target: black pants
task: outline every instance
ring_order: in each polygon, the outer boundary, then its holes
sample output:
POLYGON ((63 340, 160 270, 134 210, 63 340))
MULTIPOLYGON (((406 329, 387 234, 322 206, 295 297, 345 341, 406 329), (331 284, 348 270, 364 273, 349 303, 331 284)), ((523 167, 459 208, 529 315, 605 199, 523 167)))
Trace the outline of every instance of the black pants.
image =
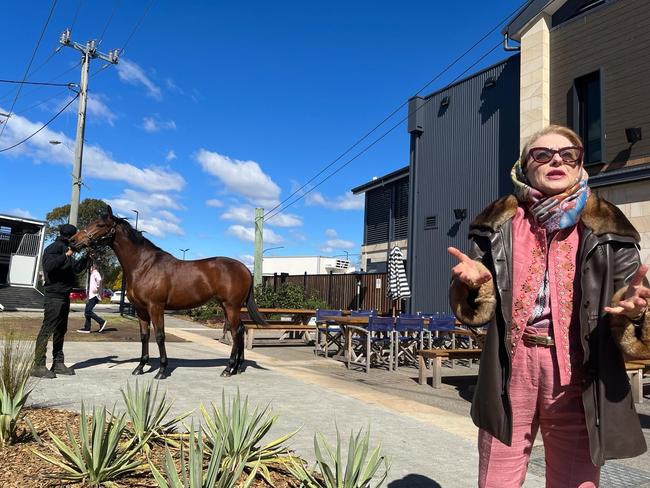
POLYGON ((47 343, 50 337, 53 336, 53 359, 55 363, 64 363, 64 357, 63 351, 64 337, 67 331, 70 302, 69 298, 55 298, 46 296, 44 299, 44 320, 36 340, 35 353, 35 366, 45 366, 46 358, 47 343))
POLYGON ((92 311, 99 301, 99 297, 93 297, 86 302, 85 309, 85 319, 84 330, 91 330, 91 319, 95 320, 99 325, 103 325, 105 321, 100 317, 92 311))

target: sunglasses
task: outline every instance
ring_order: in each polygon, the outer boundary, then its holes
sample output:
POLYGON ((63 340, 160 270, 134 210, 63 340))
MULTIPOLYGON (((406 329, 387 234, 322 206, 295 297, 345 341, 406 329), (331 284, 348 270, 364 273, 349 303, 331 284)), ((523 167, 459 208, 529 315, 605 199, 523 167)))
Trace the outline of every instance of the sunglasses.
POLYGON ((583 148, 576 146, 568 146, 557 150, 544 147, 535 147, 530 149, 528 155, 536 162, 542 164, 546 164, 552 161, 555 155, 557 153, 565 164, 574 167, 578 165, 582 159, 583 153, 583 148))

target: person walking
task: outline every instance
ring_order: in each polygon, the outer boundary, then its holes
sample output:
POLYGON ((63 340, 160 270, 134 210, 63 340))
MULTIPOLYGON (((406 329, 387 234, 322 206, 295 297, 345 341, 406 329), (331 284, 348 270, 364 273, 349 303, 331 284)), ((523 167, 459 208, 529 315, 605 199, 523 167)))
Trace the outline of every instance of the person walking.
POLYGON ((650 289, 646 277, 648 266, 640 264, 639 234, 618 208, 590 192, 587 173, 583 167, 584 146, 578 135, 566 127, 550 126, 529 138, 511 172, 516 194, 503 197, 485 208, 470 226, 471 249, 469 256, 452 247, 448 252, 459 261, 453 268, 449 302, 458 320, 470 326, 488 325, 471 412, 473 421, 479 428, 479 487, 522 487, 537 430, 543 435, 547 487, 595 487, 599 485, 600 467, 606 460, 640 456, 647 448, 635 408, 624 360, 650 358, 650 289))
POLYGON ((91 319, 96 321, 100 326, 98 331, 99 333, 103 332, 107 324, 107 320, 100 317, 93 311, 94 308, 101 299, 103 287, 101 275, 95 263, 91 264, 91 273, 89 278, 88 299, 85 308, 85 323, 83 328, 77 330, 77 332, 84 333, 91 333, 91 319))
POLYGON ((75 275, 85 270, 88 257, 84 256, 77 260, 73 256, 73 251, 69 245, 69 240, 77 231, 76 227, 70 224, 64 224, 59 227, 59 235, 56 240, 45 249, 43 257, 44 287, 44 319, 36 340, 35 350, 34 365, 31 375, 42 378, 56 378, 56 374, 74 375, 74 369, 65 365, 63 352, 64 338, 67 331, 70 302, 70 293, 75 282, 75 275), (46 356, 47 344, 51 335, 53 339, 52 343, 53 363, 49 371, 46 366, 46 356))

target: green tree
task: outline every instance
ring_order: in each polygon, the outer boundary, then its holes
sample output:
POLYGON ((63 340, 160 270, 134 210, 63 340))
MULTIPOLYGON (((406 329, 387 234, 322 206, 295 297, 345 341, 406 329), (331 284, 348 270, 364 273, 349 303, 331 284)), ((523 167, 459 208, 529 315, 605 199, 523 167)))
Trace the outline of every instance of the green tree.
MULTIPOLYGON (((97 253, 96 262, 102 275, 105 286, 116 283, 116 279, 119 273, 121 276, 121 268, 117 259, 111 248, 107 246, 103 246, 97 249, 97 253)), ((107 213, 108 205, 102 200, 89 198, 84 200, 79 204, 78 221, 77 228, 82 229, 90 223, 107 213)), ((45 234, 46 240, 50 242, 54 240, 58 235, 58 226, 68 222, 70 210, 70 204, 66 204, 55 208, 46 214, 46 218, 47 224, 45 234)), ((78 277, 78 282, 79 286, 84 287, 87 280, 86 272, 78 277)))

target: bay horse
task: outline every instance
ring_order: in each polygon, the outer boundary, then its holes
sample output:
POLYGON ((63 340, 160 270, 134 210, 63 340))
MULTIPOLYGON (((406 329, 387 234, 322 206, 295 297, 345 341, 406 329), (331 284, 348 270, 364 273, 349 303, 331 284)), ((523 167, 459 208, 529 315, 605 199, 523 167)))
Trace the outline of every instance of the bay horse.
POLYGON ((131 374, 140 375, 149 359, 149 329, 152 322, 160 355, 160 367, 155 379, 166 379, 168 361, 165 346, 164 310, 192 309, 203 304, 212 298, 216 298, 222 306, 232 337, 231 355, 222 376, 230 376, 242 371, 244 364, 244 327, 240 317, 240 308, 245 305, 252 319, 258 324, 266 324, 257 307, 253 294, 253 279, 250 271, 242 262, 226 257, 215 257, 198 260, 180 260, 156 246, 132 227, 126 219, 114 216, 110 205, 106 214, 77 232, 70 240, 71 247, 76 250, 107 245, 113 249, 121 265, 127 284, 127 296, 130 303, 134 305, 139 322, 142 350, 139 364, 131 374))

